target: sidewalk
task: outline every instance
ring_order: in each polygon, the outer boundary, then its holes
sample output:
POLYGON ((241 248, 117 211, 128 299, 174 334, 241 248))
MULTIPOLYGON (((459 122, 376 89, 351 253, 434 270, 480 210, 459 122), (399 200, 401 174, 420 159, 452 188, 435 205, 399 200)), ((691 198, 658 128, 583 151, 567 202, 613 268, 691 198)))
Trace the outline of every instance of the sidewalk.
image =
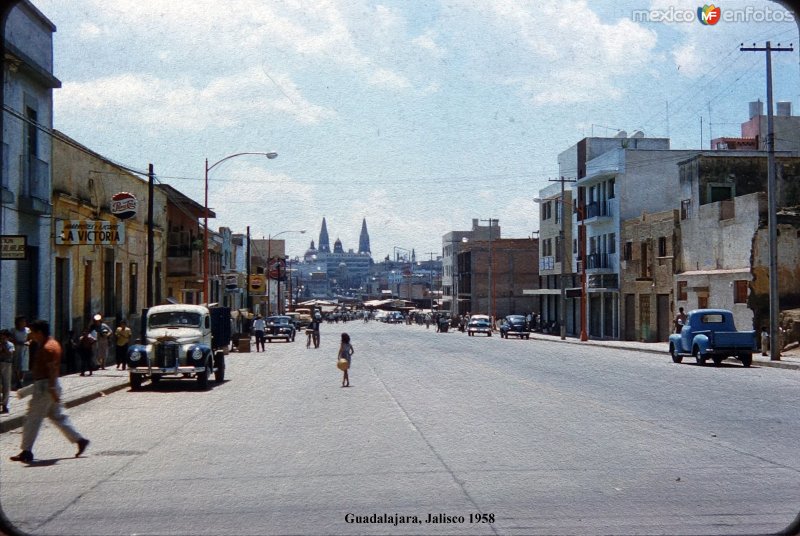
MULTIPOLYGON (((665 359, 669 360, 668 343, 664 342, 651 343, 634 341, 604 340, 590 340, 582 343, 578 338, 570 337, 562 341, 558 335, 547 335, 533 332, 530 337, 535 340, 544 340, 554 342, 562 342, 568 344, 589 345, 626 350, 630 350, 653 353, 662 355, 665 359)), ((763 356, 758 352, 754 354, 752 366, 761 366, 800 370, 800 346, 795 345, 782 353, 780 361, 770 361, 769 356, 763 356)), ((739 363, 737 359, 730 359, 726 362, 739 363)))
MULTIPOLYGON (((115 369, 115 364, 110 367, 105 370, 95 370, 92 376, 86 376, 82 377, 77 373, 65 375, 58 378, 62 388, 62 401, 66 409, 106 395, 119 390, 129 388, 129 372, 115 369)), ((29 398, 19 399, 16 391, 12 391, 11 398, 9 404, 10 414, 0 414, 0 433, 5 433, 22 426, 27 411, 29 398)))
MULTIPOLYGON (((113 365, 105 370, 94 371, 93 375, 82 377, 77 373, 61 376, 60 381, 62 388, 62 399, 65 407, 69 408, 120 390, 129 389, 129 379, 127 371, 116 370, 113 365)), ((630 350, 657 354, 666 360, 670 360, 667 343, 648 343, 632 341, 602 340, 592 340, 584 342, 570 336, 562 342, 558 335, 546 335, 532 332, 530 339, 570 344, 599 346, 624 350, 630 350)), ((10 413, 0 415, 0 433, 6 433, 22 426, 28 406, 28 399, 17 399, 16 392, 12 392, 12 396, 9 405, 10 413)), ((773 362, 758 353, 753 356, 753 366, 774 367, 788 369, 800 370, 800 347, 795 346, 783 354, 780 361, 773 362)), ((737 359, 729 361, 733 363, 738 363, 737 359)))

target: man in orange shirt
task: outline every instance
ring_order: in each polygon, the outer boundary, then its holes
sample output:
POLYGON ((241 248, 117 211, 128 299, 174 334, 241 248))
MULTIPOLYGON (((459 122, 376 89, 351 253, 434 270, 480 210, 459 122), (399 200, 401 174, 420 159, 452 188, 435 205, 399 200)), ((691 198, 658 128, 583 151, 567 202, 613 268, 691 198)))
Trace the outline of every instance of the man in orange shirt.
POLYGON ((49 418, 71 442, 76 443, 78 448, 75 456, 79 457, 89 444, 89 440, 84 437, 73 427, 63 409, 60 399, 61 389, 58 381, 62 352, 61 345, 50 336, 50 326, 46 320, 38 320, 30 323, 31 339, 36 342, 38 348, 31 369, 33 384, 32 397, 23 430, 21 451, 17 456, 12 456, 10 460, 28 463, 33 461, 32 448, 44 418, 49 418))

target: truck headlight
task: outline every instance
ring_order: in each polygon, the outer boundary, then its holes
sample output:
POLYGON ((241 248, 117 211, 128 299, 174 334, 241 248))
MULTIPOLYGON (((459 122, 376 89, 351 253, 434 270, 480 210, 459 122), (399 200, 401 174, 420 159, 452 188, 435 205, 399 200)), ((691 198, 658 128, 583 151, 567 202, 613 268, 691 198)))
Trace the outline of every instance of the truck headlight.
POLYGON ((196 361, 202 360, 203 354, 202 350, 198 347, 196 347, 191 353, 191 358, 196 361))

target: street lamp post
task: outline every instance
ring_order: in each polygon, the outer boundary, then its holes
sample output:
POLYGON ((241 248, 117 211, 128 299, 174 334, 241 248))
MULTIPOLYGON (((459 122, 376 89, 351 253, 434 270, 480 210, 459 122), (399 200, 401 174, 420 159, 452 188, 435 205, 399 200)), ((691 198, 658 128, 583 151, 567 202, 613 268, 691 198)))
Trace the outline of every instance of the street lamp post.
MULTIPOLYGON (((304 234, 307 230, 285 230, 287 231, 282 231, 273 236, 274 235, 268 235, 267 269, 267 315, 271 317, 271 279, 270 275, 271 269, 271 240, 283 234, 290 233, 297 233, 304 234)), ((280 314, 280 304, 278 300, 277 304, 278 314, 280 314)), ((280 272, 278 275, 278 292, 280 292, 280 286, 279 282, 280 272)))
POLYGON ((247 155, 258 155, 265 156, 269 159, 275 159, 279 154, 275 152, 241 152, 224 157, 213 164, 209 166, 208 159, 205 159, 204 190, 205 194, 204 211, 204 252, 203 275, 203 292, 206 303, 210 303, 209 274, 210 264, 208 219, 209 206, 208 208, 208 185, 209 173, 213 168, 227 160, 240 156, 247 155))
MULTIPOLYGON (((579 204, 575 204, 566 200, 562 197, 555 201, 569 206, 578 213, 580 220, 580 225, 578 229, 578 246, 580 253, 581 275, 581 292, 580 315, 580 323, 581 327, 580 336, 581 341, 588 341, 588 335, 586 329, 586 306, 587 296, 586 273, 585 230, 585 217, 584 208, 579 204)), ((561 215, 562 221, 562 230, 560 233, 562 245, 562 257, 561 261, 562 265, 561 298, 562 322, 561 331, 562 339, 565 338, 565 328, 564 324, 566 304, 566 291, 564 281, 564 271, 563 267, 566 260, 565 249, 565 237, 563 229, 564 225, 564 211, 562 207, 561 215)), ((542 204, 542 199, 534 197, 533 201, 538 204, 542 204)))

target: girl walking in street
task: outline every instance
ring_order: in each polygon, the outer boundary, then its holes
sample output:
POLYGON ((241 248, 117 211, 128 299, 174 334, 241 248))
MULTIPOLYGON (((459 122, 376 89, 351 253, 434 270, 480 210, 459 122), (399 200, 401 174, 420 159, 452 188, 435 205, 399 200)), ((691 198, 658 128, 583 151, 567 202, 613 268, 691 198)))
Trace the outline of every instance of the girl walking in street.
POLYGON ((351 357, 354 353, 354 349, 350 343, 350 336, 346 333, 342 333, 340 346, 337 359, 337 365, 343 372, 342 387, 349 387, 349 377, 348 372, 351 362, 351 357))

